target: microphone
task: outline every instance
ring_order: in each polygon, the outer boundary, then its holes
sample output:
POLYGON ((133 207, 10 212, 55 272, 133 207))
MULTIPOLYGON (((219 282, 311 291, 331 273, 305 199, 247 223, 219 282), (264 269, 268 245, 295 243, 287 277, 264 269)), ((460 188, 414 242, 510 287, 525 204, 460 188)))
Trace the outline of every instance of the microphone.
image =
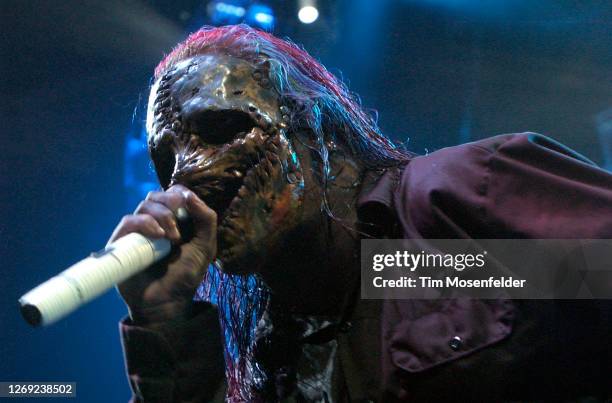
MULTIPOLYGON (((171 250, 171 242, 166 238, 152 239, 137 233, 131 233, 118 239, 99 252, 94 253, 23 295, 19 300, 22 315, 27 323, 33 326, 45 326, 55 322, 69 314, 81 306, 104 293, 115 285, 146 269, 169 254, 171 250)), ((185 240, 190 239, 192 231, 191 222, 185 209, 181 207, 176 213, 179 230, 185 240)))

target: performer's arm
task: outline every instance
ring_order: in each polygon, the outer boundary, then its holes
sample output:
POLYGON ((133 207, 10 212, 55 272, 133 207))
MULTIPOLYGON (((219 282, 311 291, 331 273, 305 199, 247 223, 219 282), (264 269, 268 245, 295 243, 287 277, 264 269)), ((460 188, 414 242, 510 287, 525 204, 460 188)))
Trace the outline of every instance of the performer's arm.
POLYGON ((128 233, 137 232, 150 237, 165 237, 173 243, 173 249, 170 255, 154 266, 130 278, 117 287, 129 310, 129 318, 121 323, 121 332, 129 378, 134 394, 134 401, 159 402, 200 402, 213 401, 223 383, 223 364, 221 336, 216 308, 207 303, 193 303, 193 297, 216 253, 217 214, 192 192, 183 186, 176 185, 164 192, 151 192, 137 208, 134 214, 126 216, 119 224, 111 237, 110 242, 128 233), (193 236, 181 235, 176 219, 176 212, 181 208, 186 209, 193 222, 193 236))
POLYGON ((532 133, 495 136, 485 140, 440 150, 427 156, 414 159, 407 168, 400 193, 407 208, 399 210, 405 229, 424 237, 441 238, 469 237, 474 238, 530 238, 535 239, 558 238, 612 238, 612 175, 579 154, 547 137, 532 133))
POLYGON ((133 395, 132 402, 204 402, 223 401, 225 388, 223 352, 217 309, 208 302, 196 302, 190 319, 173 323, 143 325, 139 326, 126 317, 120 324, 120 329, 128 376, 133 395))
MULTIPOLYGON (((382 321, 386 332, 383 343, 386 401, 402 401, 409 396, 416 401, 426 401, 434 389, 438 398, 489 401, 579 399, 599 393, 607 397, 612 391, 604 374, 609 373, 609 361, 599 357, 611 357, 610 344, 604 341, 612 324, 612 304, 608 301, 571 301, 454 299, 441 301, 385 300, 382 321), (454 348, 451 342, 456 336, 461 344, 454 348)), ((570 239, 612 238, 612 175, 580 155, 549 138, 530 133, 499 136, 437 151, 429 155, 415 158, 405 168, 395 200, 396 211, 405 237, 493 239, 497 238, 570 239)))

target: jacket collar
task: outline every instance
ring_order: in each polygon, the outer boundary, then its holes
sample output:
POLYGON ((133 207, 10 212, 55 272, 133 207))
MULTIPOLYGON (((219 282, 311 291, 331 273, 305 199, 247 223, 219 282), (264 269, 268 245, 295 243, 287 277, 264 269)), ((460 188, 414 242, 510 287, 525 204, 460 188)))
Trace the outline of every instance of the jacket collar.
POLYGON ((360 230, 372 237, 377 238, 391 237, 395 236, 397 223, 397 216, 395 206, 395 196, 398 190, 404 165, 403 166, 376 170, 371 170, 366 172, 362 183, 362 188, 357 200, 357 214, 359 221, 360 230))

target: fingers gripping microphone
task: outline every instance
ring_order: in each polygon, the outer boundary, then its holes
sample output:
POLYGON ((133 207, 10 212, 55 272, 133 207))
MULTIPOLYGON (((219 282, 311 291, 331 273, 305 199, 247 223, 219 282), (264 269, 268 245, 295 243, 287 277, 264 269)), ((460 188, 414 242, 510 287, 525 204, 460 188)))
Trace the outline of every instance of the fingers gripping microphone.
MULTIPOLYGON (((158 239, 151 239, 137 233, 131 233, 118 239, 99 252, 95 253, 77 263, 28 292, 19 299, 22 314, 25 320, 33 326, 47 325, 57 321, 91 300, 102 294, 115 285, 142 271, 169 254, 171 247, 170 241, 164 238, 158 239)), ((190 239, 192 230, 192 225, 185 208, 179 208, 176 215, 179 228, 184 239, 190 239)))

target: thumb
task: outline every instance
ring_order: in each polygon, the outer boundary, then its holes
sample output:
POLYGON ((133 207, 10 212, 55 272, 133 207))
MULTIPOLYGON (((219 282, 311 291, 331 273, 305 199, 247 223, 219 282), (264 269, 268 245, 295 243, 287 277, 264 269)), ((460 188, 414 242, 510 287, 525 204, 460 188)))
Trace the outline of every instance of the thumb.
POLYGON ((212 259, 216 254, 217 220, 217 213, 212 209, 193 192, 187 189, 182 191, 185 198, 187 211, 193 221, 194 233, 193 239, 190 241, 200 248, 204 249, 212 259))

